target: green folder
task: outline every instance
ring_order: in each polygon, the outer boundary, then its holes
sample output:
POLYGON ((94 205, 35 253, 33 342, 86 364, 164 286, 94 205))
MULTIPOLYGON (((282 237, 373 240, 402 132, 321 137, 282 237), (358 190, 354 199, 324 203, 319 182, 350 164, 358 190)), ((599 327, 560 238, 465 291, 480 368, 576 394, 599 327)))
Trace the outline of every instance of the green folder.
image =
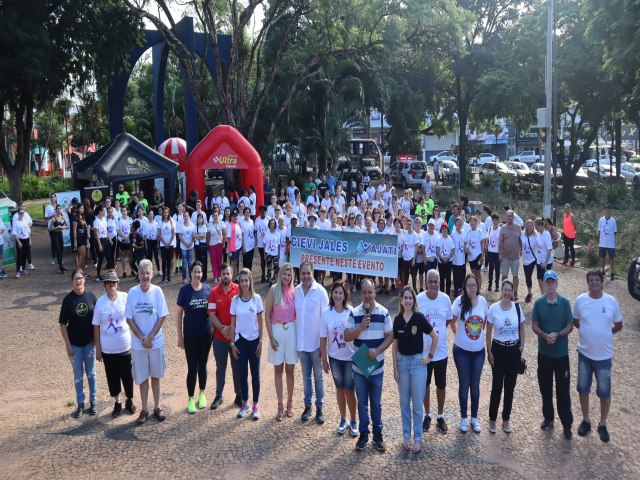
POLYGON ((365 355, 369 349, 366 344, 362 344, 360 348, 354 353, 352 357, 352 361, 358 368, 367 379, 372 373, 378 369, 380 362, 376 359, 371 360, 365 355))

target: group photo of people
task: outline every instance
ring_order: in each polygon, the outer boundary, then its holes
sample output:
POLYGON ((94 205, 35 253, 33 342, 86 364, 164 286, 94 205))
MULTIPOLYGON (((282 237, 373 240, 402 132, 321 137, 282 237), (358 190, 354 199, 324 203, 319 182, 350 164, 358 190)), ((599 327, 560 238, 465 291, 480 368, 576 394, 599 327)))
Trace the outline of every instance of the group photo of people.
MULTIPOLYGON (((329 172, 304 184, 273 187, 265 178, 265 204, 257 207, 255 189, 194 195, 171 211, 157 196, 149 203, 142 194, 130 195, 122 188, 114 198, 92 206, 89 199, 68 208, 76 264, 71 276, 71 291, 64 299, 59 315, 60 330, 72 364, 77 406, 73 416, 96 415, 96 361, 104 364, 113 416, 137 414, 137 424, 144 424, 151 415, 161 422, 166 416, 161 404, 161 386, 168 364, 187 361, 185 411, 190 415, 204 409, 216 410, 228 400, 237 407, 236 417, 258 420, 266 414, 280 422, 295 416, 303 422, 335 423, 336 434, 356 437, 355 450, 363 450, 371 439, 375 449, 384 452, 382 388, 398 389, 404 450, 419 454, 426 432, 448 433, 451 421, 461 433, 487 431, 510 433, 519 427, 510 418, 519 375, 528 370, 522 351, 537 348, 537 379, 540 391, 541 430, 553 428, 556 410, 566 439, 572 438, 573 416, 569 389, 577 388, 583 417, 576 432, 582 437, 590 431, 589 402, 594 376, 601 414, 595 429, 603 442, 610 441, 606 423, 611 399, 613 335, 623 327, 618 300, 604 291, 604 268, 586 273, 586 292, 571 301, 561 295, 561 279, 554 262, 570 268, 576 261, 572 243, 578 226, 569 204, 564 207, 561 235, 551 219, 532 216, 520 217, 509 204, 493 209, 476 203, 472 212, 467 198, 440 206, 428 176, 418 191, 407 189, 398 195, 390 181, 375 185, 366 177, 347 193, 329 172), (302 228, 397 236, 398 275, 394 278, 321 270, 306 260, 295 266, 290 263, 292 228, 302 228), (456 368, 459 416, 445 418, 449 356, 456 368), (173 328, 185 358, 166 358, 164 328, 173 328), (277 404, 275 411, 261 409, 261 383, 274 381, 277 404), (480 411, 480 382, 484 369, 492 378, 488 413, 480 411), (95 280, 105 287, 101 297, 85 287, 95 253, 95 280), (168 305, 163 292, 176 280, 181 283, 175 305, 168 305), (568 338, 576 327, 579 337, 577 356, 568 352, 568 338), (336 400, 325 399, 325 378, 330 375, 335 387, 336 400), (215 370, 215 392, 208 403, 208 365, 215 370), (340 418, 327 419, 324 406, 335 400, 340 418), (223 395, 229 366, 233 383, 232 396, 223 395), (273 376, 261 374, 260 363, 273 364, 273 376), (303 398, 294 401, 295 382, 302 382, 303 398), (266 296, 255 293, 258 284, 266 284, 266 296), (83 386, 85 375, 90 392, 87 405, 83 386), (562 238, 566 251, 557 259, 562 238), (125 278, 133 277, 133 286, 125 287, 125 278), (523 304, 530 304, 531 315, 528 319, 523 304), (436 397, 432 406, 431 379, 436 397)), ((53 195, 49 220, 53 262, 66 274, 57 230, 65 227, 53 195)), ((615 259, 615 221, 607 204, 602 220, 600 257, 615 259)), ((20 209, 17 221, 25 223, 20 209)))

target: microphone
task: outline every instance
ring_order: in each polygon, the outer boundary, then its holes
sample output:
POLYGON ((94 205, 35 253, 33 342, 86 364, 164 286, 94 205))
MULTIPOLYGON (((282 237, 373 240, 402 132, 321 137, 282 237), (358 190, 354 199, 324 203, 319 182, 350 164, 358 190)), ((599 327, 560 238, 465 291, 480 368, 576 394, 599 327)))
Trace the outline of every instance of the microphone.
MULTIPOLYGON (((369 303, 366 303, 365 305, 364 303, 365 315, 366 316, 370 314, 371 305, 369 303)), ((369 328, 370 320, 369 321, 368 325, 367 323, 367 328, 369 328)))

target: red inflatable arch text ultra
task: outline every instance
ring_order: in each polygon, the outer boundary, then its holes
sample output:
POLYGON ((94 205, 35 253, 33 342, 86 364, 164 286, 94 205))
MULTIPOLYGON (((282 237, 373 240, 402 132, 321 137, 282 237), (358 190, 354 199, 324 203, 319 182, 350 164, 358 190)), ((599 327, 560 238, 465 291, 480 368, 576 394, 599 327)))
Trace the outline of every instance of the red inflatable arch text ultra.
POLYGON ((219 125, 209 132, 205 137, 194 149, 189 156, 187 164, 186 176, 188 192, 197 191, 200 198, 204 198, 205 188, 205 177, 204 170, 213 169, 240 169, 241 187, 249 191, 249 186, 254 184, 257 200, 256 209, 264 203, 263 180, 263 168, 260 156, 253 146, 234 127, 227 125, 219 125))

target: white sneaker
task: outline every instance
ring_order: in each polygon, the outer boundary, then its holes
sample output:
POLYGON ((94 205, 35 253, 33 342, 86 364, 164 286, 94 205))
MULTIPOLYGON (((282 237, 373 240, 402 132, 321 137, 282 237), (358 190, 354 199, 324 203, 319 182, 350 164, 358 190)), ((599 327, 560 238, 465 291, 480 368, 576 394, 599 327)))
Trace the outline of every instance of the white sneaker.
POLYGON ((484 265, 481 269, 481 272, 488 272, 489 270, 489 268, 485 266, 484 265))
POLYGON ((247 404, 249 403, 244 403, 241 407, 237 415, 238 418, 241 418, 245 416, 251 409, 251 407, 247 404))
POLYGON ((463 418, 460 422, 460 431, 464 433, 466 433, 468 430, 467 422, 467 418, 463 418))
POLYGON ((50 265, 54 265, 56 264, 56 260, 54 259, 52 259, 50 263, 50 265))
POLYGON ((252 408, 252 418, 254 421, 259 419, 260 417, 259 409, 257 404, 254 404, 252 408))
POLYGON ((28 267, 29 270, 34 270, 37 268, 32 264, 30 263, 28 267))
POLYGON ((479 433, 481 432, 481 428, 479 422, 477 418, 472 418, 471 420, 471 424, 472 428, 475 433, 479 433))

